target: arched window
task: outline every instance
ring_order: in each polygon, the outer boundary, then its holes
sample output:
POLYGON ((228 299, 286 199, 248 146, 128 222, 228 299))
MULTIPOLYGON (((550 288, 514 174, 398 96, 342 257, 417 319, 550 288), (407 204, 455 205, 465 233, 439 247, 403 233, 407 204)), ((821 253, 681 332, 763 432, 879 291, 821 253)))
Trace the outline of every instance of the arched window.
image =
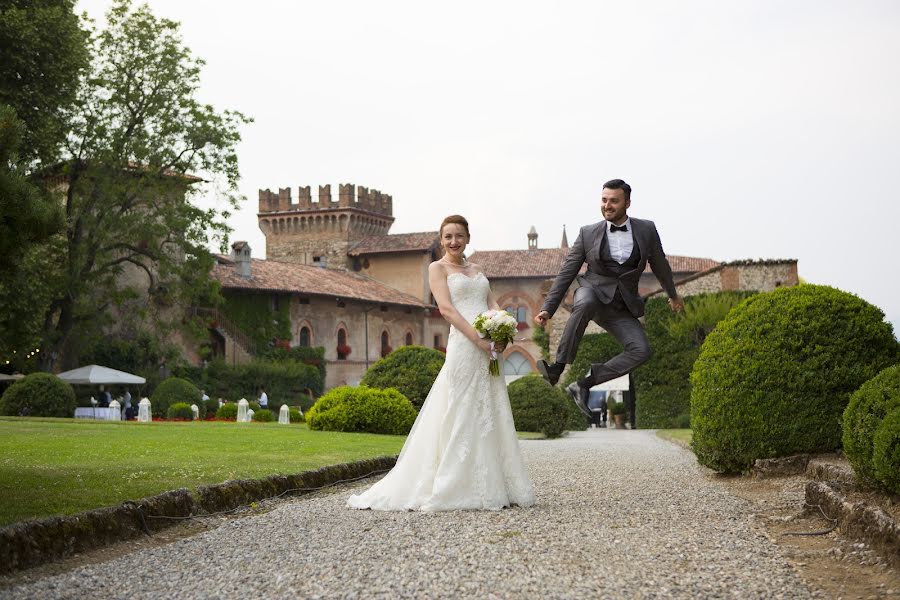
POLYGON ((405 338, 405 345, 408 346, 413 345, 413 336, 411 332, 407 332, 405 338))
POLYGON ((520 376, 525 375, 531 372, 531 365, 527 358, 521 353, 517 351, 512 353, 505 359, 504 366, 504 375, 509 376, 520 376))
POLYGON ((516 315, 518 323, 527 323, 527 310, 525 306, 519 306, 516 310, 516 315))
POLYGON ((392 350, 390 343, 390 339, 389 335, 387 331, 383 331, 381 335, 381 356, 384 357, 388 355, 392 350))
POLYGON ((311 344, 311 332, 309 327, 304 326, 300 328, 299 339, 299 345, 302 347, 309 347, 311 344))
POLYGON ((351 350, 347 343, 347 336, 345 328, 339 328, 337 332, 337 356, 338 360, 346 360, 349 355, 351 350))

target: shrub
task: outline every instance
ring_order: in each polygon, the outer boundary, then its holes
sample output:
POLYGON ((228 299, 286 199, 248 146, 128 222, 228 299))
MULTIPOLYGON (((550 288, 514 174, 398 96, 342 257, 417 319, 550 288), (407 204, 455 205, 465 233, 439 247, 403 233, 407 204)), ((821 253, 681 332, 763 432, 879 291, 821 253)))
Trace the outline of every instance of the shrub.
POLYGON ((215 414, 216 418, 230 420, 236 420, 238 410, 237 403, 229 402, 224 404, 218 408, 215 414))
MULTIPOLYGON (((249 410, 253 410, 255 412, 260 410, 260 404, 256 401, 249 401, 248 404, 248 408, 249 410)), ((279 408, 280 410, 280 405, 279 408)))
POLYGON ((284 361, 289 360, 303 363, 317 368, 323 381, 326 376, 326 370, 325 351, 324 347, 308 347, 298 346, 287 349, 279 347, 272 348, 263 353, 262 357, 272 361, 284 361))
POLYGON ((212 416, 216 415, 219 408, 218 399, 216 398, 211 398, 202 402, 204 406, 201 409, 201 418, 205 418, 208 416, 212 416))
POLYGON ((293 360, 272 361, 268 360, 255 360, 249 363, 240 365, 229 365, 220 359, 210 362, 204 373, 202 382, 197 382, 212 397, 237 398, 258 398, 260 387, 267 391, 269 410, 278 411, 282 404, 299 405, 309 408, 313 402, 308 394, 318 395, 322 392, 324 379, 317 367, 293 360))
POLYGON ((748 469, 755 459, 782 456, 800 452, 831 451, 841 446, 840 418, 852 392, 877 372, 898 360, 898 346, 890 324, 884 321, 882 311, 851 294, 827 286, 803 285, 752 296, 733 309, 707 338, 692 371, 691 422, 693 430, 692 447, 700 463, 720 472, 738 472, 748 469))
POLYGON ((900 409, 894 409, 882 422, 876 431, 873 443, 873 464, 876 480, 885 487, 895 493, 900 494, 900 409))
POLYGON ((873 461, 874 439, 880 426, 887 415, 900 408, 900 365, 895 365, 882 371, 873 378, 865 383, 852 395, 843 415, 843 450, 858 476, 867 483, 876 483, 877 479, 873 461))
POLYGON ((177 402, 169 406, 166 412, 166 417, 170 419, 180 419, 193 420, 193 412, 190 405, 184 402, 177 402))
POLYGON ((253 420, 259 422, 271 422, 275 420, 272 411, 267 409, 261 409, 259 410, 255 410, 253 416, 253 420))
POLYGON ((420 409, 444 363, 445 355, 437 350, 420 346, 403 346, 372 365, 360 381, 361 385, 382 389, 395 388, 413 403, 417 411, 420 409))
MULTIPOLYGON (((556 387, 551 386, 540 376, 532 374, 513 381, 508 387, 509 399, 515 426, 518 431, 539 431, 549 438, 560 437, 567 428, 570 414, 566 403, 574 404, 565 392, 556 387)), ((580 429, 584 429, 584 417, 582 416, 580 429)))
POLYGON ((295 408, 289 408, 289 419, 291 423, 300 423, 305 422, 304 416, 301 411, 295 408))
POLYGON ((0 414, 15 416, 73 417, 76 406, 75 394, 71 385, 54 375, 46 373, 33 373, 16 382, 7 389, 0 400, 0 414))
POLYGON ((166 416, 171 405, 178 403, 185 403, 189 406, 197 402, 199 408, 201 395, 199 389, 190 382, 184 379, 176 377, 170 377, 159 384, 154 391, 150 399, 152 414, 159 417, 166 416))
MULTIPOLYGON (((688 423, 690 416, 690 374, 694 363, 700 352, 700 346, 707 336, 730 309, 752 294, 751 292, 721 292, 686 297, 684 313, 676 314, 671 311, 665 298, 652 298, 646 304, 645 328, 653 353, 649 361, 633 372, 636 396, 636 423, 642 428, 671 428, 688 423)), ((604 333, 584 335, 575 361, 566 374, 564 384, 568 384, 584 376, 592 363, 605 362, 623 350, 612 336, 604 333)))
POLYGON ((608 411, 609 415, 613 416, 618 415, 624 415, 626 412, 626 408, 624 402, 620 401, 613 401, 608 404, 608 411))
POLYGON ((344 386, 336 388, 322 396, 308 412, 306 416, 310 429, 316 430, 377 433, 403 435, 408 433, 417 416, 415 409, 409 401, 398 390, 390 388, 382 390, 361 385, 357 387, 344 386))

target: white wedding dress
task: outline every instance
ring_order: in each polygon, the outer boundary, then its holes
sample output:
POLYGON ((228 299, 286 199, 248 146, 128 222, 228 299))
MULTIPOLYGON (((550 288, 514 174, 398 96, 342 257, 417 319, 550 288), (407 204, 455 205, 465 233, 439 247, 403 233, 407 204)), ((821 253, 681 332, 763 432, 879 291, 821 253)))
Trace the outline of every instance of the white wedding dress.
MULTIPOLYGON (((349 497, 348 506, 361 509, 442 511, 464 509, 497 510, 510 505, 529 506, 535 503, 532 483, 522 460, 515 430, 504 377, 488 374, 488 356, 451 325, 444 365, 437 377, 402 449, 396 464, 386 476, 363 493, 349 497)), ((453 306, 470 322, 487 308, 489 282, 481 272, 472 279, 461 273, 453 273, 447 279, 453 306)))

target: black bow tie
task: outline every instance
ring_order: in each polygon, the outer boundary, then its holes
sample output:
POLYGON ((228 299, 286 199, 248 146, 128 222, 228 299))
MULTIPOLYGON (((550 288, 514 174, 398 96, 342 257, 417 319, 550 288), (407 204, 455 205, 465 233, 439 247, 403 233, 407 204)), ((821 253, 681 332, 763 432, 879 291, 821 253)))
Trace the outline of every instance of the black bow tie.
POLYGON ((626 232, 628 231, 627 226, 627 225, 618 226, 613 224, 612 226, 611 224, 611 232, 615 232, 619 231, 626 232))

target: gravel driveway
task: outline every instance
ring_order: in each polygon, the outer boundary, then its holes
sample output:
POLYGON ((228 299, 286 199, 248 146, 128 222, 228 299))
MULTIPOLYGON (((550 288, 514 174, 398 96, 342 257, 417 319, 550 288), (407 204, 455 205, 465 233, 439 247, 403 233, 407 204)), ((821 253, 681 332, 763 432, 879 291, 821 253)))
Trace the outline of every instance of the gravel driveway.
POLYGON ((350 493, 371 483, 363 482, 306 497, 285 500, 267 513, 226 522, 221 527, 165 546, 141 550, 124 557, 0 591, 3 598, 395 598, 815 598, 781 557, 778 549, 753 525, 747 502, 730 495, 698 466, 691 453, 668 443, 648 431, 596 430, 573 434, 561 440, 520 442, 539 497, 536 507, 495 512, 415 513, 385 513, 347 510, 343 504, 350 493))

